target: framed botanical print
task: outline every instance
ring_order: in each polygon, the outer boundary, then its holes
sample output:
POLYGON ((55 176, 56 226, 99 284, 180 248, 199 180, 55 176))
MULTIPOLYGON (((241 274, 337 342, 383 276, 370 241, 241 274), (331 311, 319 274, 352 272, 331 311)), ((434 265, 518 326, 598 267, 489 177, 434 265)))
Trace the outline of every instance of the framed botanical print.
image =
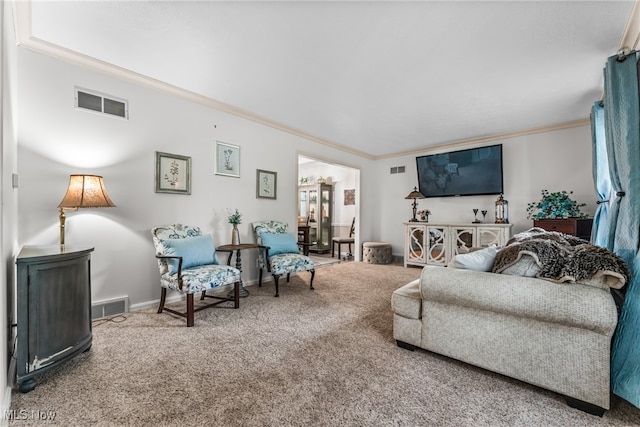
POLYGON ((155 192, 162 193, 191 194, 191 157, 161 152, 156 152, 155 192))
POLYGON ((259 198, 276 199, 277 193, 277 173, 272 171, 260 170, 258 169, 256 173, 256 197, 259 198))
POLYGON ((233 177, 240 177, 240 147, 238 146, 216 141, 215 146, 215 174, 233 177))

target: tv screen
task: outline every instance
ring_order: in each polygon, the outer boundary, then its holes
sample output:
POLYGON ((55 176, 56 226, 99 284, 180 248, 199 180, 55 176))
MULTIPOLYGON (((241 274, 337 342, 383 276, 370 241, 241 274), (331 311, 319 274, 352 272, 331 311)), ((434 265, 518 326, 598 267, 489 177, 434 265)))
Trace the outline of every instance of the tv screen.
POLYGON ((475 195, 503 194, 502 152, 502 144, 490 146, 463 150, 439 154, 421 156, 416 158, 419 187, 420 192, 426 197, 439 197, 475 195))

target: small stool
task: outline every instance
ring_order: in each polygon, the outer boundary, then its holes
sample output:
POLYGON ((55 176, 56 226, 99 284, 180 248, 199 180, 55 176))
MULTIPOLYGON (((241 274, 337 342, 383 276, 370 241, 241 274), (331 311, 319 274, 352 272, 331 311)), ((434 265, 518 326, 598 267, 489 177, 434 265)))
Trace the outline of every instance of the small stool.
POLYGON ((382 242, 364 242, 363 245, 363 262, 375 264, 388 264, 392 263, 393 259, 392 254, 392 248, 391 244, 382 242))

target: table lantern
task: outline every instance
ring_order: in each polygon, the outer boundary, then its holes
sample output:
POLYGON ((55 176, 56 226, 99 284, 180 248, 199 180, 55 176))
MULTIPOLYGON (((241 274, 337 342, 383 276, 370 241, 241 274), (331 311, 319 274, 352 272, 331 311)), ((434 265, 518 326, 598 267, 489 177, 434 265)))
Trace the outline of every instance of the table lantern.
POLYGON ((505 223, 503 224, 508 224, 508 201, 504 199, 502 193, 495 203, 495 223, 500 224, 505 223))

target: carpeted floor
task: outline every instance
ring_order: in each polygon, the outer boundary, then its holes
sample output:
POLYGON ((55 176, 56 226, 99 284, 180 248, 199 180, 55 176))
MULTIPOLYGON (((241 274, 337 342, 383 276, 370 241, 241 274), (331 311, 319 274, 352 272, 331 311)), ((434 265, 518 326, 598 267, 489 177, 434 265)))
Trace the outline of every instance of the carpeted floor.
POLYGON ((196 327, 186 328, 184 320, 150 311, 134 313, 95 324, 92 350, 38 377, 38 387, 27 395, 14 391, 11 408, 16 415, 10 425, 110 426, 623 426, 640 425, 640 410, 614 396, 611 409, 601 419, 568 407, 560 395, 422 350, 411 352, 397 347, 392 337, 391 291, 418 277, 421 270, 394 265, 375 265, 353 262, 318 267, 313 292, 308 289, 308 273, 292 278, 291 284, 281 284, 280 297, 275 299, 271 281, 261 288, 249 286, 250 296, 241 300, 241 309, 215 308, 196 313, 196 327), (56 415, 54 420, 35 420, 46 416, 49 410, 56 415))

